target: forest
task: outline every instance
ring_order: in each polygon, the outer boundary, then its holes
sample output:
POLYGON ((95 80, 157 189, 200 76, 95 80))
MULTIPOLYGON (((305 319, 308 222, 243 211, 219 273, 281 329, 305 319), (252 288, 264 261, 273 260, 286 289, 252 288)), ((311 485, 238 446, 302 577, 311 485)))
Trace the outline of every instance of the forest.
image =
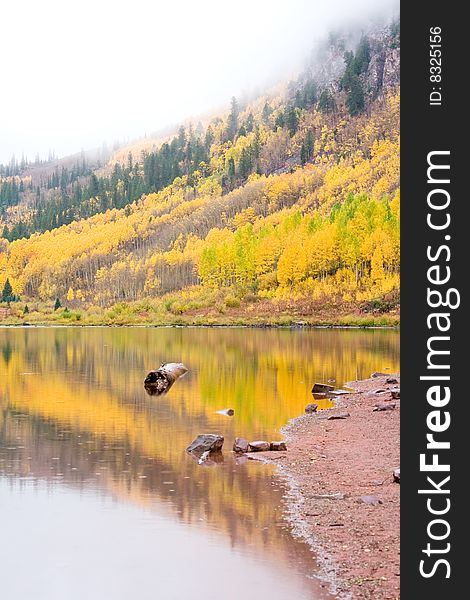
POLYGON ((399 155, 399 31, 395 22, 383 30, 363 35, 353 43, 341 36, 331 36, 322 52, 342 65, 340 77, 324 78, 311 66, 289 83, 245 103, 232 97, 228 111, 202 122, 184 124, 158 144, 137 152, 132 145, 119 151, 102 164, 79 156, 65 164, 52 160, 44 165, 23 161, 0 166, 0 214, 3 222, 0 243, 0 292, 10 320, 94 323, 227 322, 346 322, 397 323, 399 318, 400 224, 399 155))

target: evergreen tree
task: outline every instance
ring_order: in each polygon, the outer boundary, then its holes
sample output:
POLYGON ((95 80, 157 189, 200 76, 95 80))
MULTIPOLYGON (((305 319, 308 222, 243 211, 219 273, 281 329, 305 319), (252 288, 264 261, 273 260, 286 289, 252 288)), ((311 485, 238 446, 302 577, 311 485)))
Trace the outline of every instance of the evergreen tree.
POLYGON ((54 306, 54 311, 57 311, 62 306, 59 298, 56 298, 54 306))
POLYGON ((29 308, 27 304, 26 304, 23 310, 23 314, 26 315, 24 314, 29 314, 30 310, 29 312, 29 308))
POLYGON ((336 104, 334 98, 329 90, 325 89, 321 93, 319 98, 318 109, 324 114, 332 112, 336 109, 336 104))
POLYGON ((228 177, 232 182, 235 177, 235 163, 233 159, 234 158, 230 158, 228 162, 228 177))
POLYGON ((238 128, 239 107, 237 99, 234 97, 232 97, 231 104, 231 109, 228 121, 227 132, 227 138, 233 141, 236 135, 238 128))
POLYGON ((13 292, 11 284, 8 278, 7 279, 3 288, 2 295, 0 300, 3 302, 8 302, 13 301, 13 292))
POLYGON ((285 118, 285 124, 291 136, 295 134, 298 128, 298 116, 297 111, 293 105, 289 105, 286 110, 284 120, 285 118))
POLYGON ((370 61, 370 45, 367 36, 363 36, 361 39, 357 48, 354 60, 354 70, 357 75, 359 75, 366 72, 368 68, 370 61))
POLYGON ((363 112, 365 108, 365 99, 363 90, 361 82, 357 75, 352 78, 350 87, 346 101, 346 105, 351 116, 355 116, 363 112))
POLYGON ((262 119, 265 124, 268 124, 270 115, 271 115, 272 111, 272 110, 268 102, 265 102, 262 113, 262 119))

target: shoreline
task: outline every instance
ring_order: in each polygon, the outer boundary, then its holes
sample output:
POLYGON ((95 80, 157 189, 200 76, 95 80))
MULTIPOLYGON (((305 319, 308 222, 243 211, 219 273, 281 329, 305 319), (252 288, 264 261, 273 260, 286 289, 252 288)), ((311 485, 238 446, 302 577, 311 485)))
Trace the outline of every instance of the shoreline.
POLYGON ((302 415, 290 421, 282 430, 288 446, 287 452, 249 454, 250 458, 277 465, 277 474, 287 483, 286 502, 286 518, 292 528, 293 535, 304 540, 314 552, 321 569, 320 574, 315 574, 336 597, 343 600, 396 600, 400 595, 399 507, 400 503, 400 484, 394 481, 393 471, 400 466, 399 439, 400 399, 391 399, 390 389, 399 388, 400 375, 392 374, 349 383, 352 393, 338 397, 335 407, 311 414, 302 415), (375 404, 396 404, 393 410, 373 411, 375 404), (345 411, 351 416, 342 419, 328 418, 345 411), (386 384, 388 378, 396 379, 398 384, 386 384))
POLYGON ((48 328, 140 328, 144 329, 153 328, 166 328, 185 329, 193 328, 197 329, 208 328, 214 329, 223 328, 278 329, 287 329, 304 330, 315 329, 378 330, 400 330, 400 324, 392 325, 326 324, 310 324, 306 323, 300 324, 295 322, 291 324, 267 323, 211 323, 201 324, 195 323, 151 324, 147 324, 93 323, 79 323, 75 322, 71 323, 44 322, 32 323, 4 323, 0 322, 0 329, 14 328, 21 329, 48 328))

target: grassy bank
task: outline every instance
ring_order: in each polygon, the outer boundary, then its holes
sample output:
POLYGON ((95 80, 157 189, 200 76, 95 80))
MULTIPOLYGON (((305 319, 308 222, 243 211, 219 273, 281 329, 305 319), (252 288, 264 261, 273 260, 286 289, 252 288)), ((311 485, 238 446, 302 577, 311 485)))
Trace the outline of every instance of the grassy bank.
POLYGON ((4 304, 0 319, 0 325, 68 325, 83 326, 104 325, 169 326, 173 325, 188 326, 342 326, 361 327, 397 327, 400 322, 398 303, 383 298, 366 305, 357 305, 332 299, 313 300, 304 298, 278 301, 262 300, 254 296, 245 295, 242 299, 230 294, 213 294, 184 301, 180 295, 169 295, 165 297, 136 302, 122 302, 107 308, 95 306, 81 306, 73 302, 55 309, 50 303, 34 301, 11 303, 9 307, 4 304))

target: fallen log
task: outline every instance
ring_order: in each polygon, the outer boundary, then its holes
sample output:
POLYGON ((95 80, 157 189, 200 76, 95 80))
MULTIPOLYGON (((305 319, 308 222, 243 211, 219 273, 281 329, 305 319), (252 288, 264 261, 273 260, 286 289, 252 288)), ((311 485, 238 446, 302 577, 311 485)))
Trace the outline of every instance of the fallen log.
POLYGON ((144 381, 144 387, 149 395, 160 395, 168 392, 177 379, 185 374, 189 370, 181 363, 163 363, 157 370, 153 370, 148 373, 144 381))

